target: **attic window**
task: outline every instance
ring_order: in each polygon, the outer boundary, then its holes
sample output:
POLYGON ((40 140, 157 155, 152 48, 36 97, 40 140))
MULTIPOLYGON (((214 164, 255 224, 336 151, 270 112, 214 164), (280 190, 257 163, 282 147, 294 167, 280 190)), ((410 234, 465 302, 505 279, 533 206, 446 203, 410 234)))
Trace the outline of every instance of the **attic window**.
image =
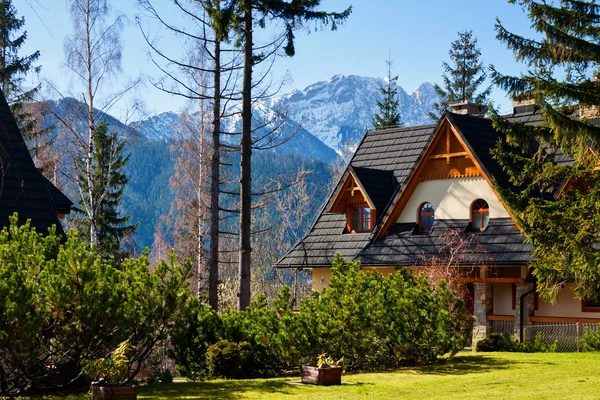
POLYGON ((471 209, 471 218, 473 231, 483 231, 487 228, 489 221, 489 208, 488 203, 482 199, 478 199, 473 202, 471 209))
POLYGON ((426 202, 421 205, 419 212, 419 232, 426 233, 430 232, 434 221, 434 208, 431 203, 426 202))
POLYGON ((370 232, 373 227, 373 215, 372 211, 369 207, 365 205, 360 205, 362 206, 350 207, 348 210, 347 217, 348 215, 348 224, 351 232, 370 232))

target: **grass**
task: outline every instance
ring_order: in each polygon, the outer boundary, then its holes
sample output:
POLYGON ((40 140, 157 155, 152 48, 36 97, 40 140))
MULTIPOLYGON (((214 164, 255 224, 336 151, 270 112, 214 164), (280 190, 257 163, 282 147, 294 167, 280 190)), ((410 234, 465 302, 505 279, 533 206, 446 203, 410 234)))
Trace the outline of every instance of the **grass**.
MULTIPOLYGON (((539 353, 535 354, 513 353, 463 353, 442 364, 417 368, 409 368, 391 372, 358 374, 345 374, 342 379, 345 384, 335 387, 320 387, 289 383, 300 378, 290 378, 243 380, 216 380, 194 383, 178 383, 140 387, 138 399, 186 399, 190 400, 211 399, 233 400, 238 399, 351 399, 498 399, 596 399, 600 397, 600 353, 539 353)), ((89 399, 85 394, 79 395, 43 397, 46 400, 78 400, 89 399)))

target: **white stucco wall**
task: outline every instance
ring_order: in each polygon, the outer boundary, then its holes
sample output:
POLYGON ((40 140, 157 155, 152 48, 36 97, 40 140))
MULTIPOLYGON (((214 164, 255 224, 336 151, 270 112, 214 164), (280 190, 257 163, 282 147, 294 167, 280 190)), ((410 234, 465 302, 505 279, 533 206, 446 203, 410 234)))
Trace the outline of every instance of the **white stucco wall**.
MULTIPOLYGON (((328 268, 312 268, 312 289, 318 291, 322 290, 322 289, 327 287, 329 282, 331 278, 331 270, 328 266, 328 268)), ((395 269, 392 267, 366 267, 362 270, 366 272, 370 271, 375 270, 387 278, 391 274, 395 273, 395 269)))
POLYGON ((494 283, 493 286, 493 315, 513 315, 516 313, 512 308, 512 283, 494 283))
POLYGON ((600 318, 600 313, 592 312, 581 312, 581 301, 575 298, 571 285, 567 284, 564 288, 559 291, 557 304, 546 303, 539 299, 537 312, 535 310, 535 316, 546 317, 568 317, 591 318, 600 318))
POLYGON ((472 178, 463 178, 425 181, 418 184, 418 185, 399 218, 396 222, 415 222, 417 218, 419 206, 425 202, 430 202, 433 206, 435 210, 435 218, 440 219, 470 219, 470 207, 473 201, 480 198, 486 201, 489 206, 489 218, 505 218, 510 217, 504 207, 500 202, 492 189, 483 177, 474 177, 472 178))

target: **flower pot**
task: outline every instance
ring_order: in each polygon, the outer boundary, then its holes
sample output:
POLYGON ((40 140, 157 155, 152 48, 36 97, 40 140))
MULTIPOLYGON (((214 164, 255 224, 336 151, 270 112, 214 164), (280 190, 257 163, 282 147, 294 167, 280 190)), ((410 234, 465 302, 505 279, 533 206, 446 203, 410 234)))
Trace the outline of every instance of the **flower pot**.
POLYGON ((302 365, 302 383, 306 383, 318 385, 340 385, 341 383, 342 367, 339 366, 326 368, 320 368, 316 366, 306 365, 302 365))
POLYGON ((91 385, 90 388, 90 398, 93 400, 97 399, 100 400, 110 399, 119 400, 137 400, 137 390, 135 386, 107 386, 91 385))

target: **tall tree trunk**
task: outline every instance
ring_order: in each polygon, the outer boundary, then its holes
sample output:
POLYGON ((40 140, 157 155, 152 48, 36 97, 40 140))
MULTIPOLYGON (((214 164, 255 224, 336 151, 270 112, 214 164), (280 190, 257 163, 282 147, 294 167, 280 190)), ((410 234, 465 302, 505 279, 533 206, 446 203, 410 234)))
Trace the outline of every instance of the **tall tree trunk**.
POLYGON ((220 100, 221 92, 220 38, 218 34, 216 36, 214 54, 214 93, 213 116, 212 150, 211 165, 210 206, 210 241, 209 304, 215 311, 218 310, 219 247, 219 208, 220 162, 221 101, 220 100))
POLYGON ((239 278, 238 309, 243 310, 250 304, 250 277, 251 255, 251 119, 252 115, 251 106, 252 62, 253 45, 252 40, 252 15, 251 0, 245 0, 244 5, 244 71, 242 95, 242 126, 240 172, 240 236, 239 259, 239 278))
POLYGON ((85 4, 86 8, 85 23, 86 45, 87 78, 88 110, 88 138, 86 160, 86 175, 88 194, 88 203, 86 206, 88 209, 88 215, 90 222, 90 248, 97 243, 96 205, 94 200, 94 187, 95 183, 92 176, 93 172, 94 142, 95 121, 94 110, 94 100, 93 77, 93 59, 91 37, 91 6, 89 0, 85 4))

